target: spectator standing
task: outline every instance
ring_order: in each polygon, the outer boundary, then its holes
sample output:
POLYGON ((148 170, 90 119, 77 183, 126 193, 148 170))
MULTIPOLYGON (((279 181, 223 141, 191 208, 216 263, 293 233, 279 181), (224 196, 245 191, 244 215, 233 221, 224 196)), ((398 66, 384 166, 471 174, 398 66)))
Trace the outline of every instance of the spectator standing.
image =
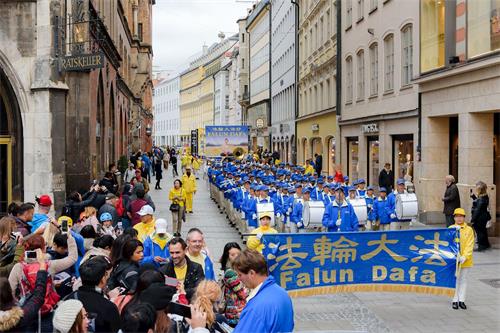
POLYGON ((320 176, 322 171, 323 159, 321 154, 315 154, 315 170, 318 176, 320 176))
POLYGON ((471 198, 473 199, 472 212, 471 220, 472 226, 476 232, 477 236, 478 247, 478 251, 483 251, 491 247, 488 237, 487 229, 486 227, 487 223, 492 217, 488 209, 489 205, 489 198, 487 192, 487 186, 484 182, 480 181, 476 185, 476 194, 471 194, 471 198))
POLYGON ((155 233, 145 239, 144 244, 144 257, 141 264, 153 264, 157 268, 167 263, 170 257, 170 254, 168 250, 168 242, 172 239, 172 235, 167 232, 167 221, 164 219, 157 219, 155 223, 155 233))
POLYGON ((161 190, 160 183, 160 182, 162 178, 162 162, 160 159, 156 159, 154 166, 156 180, 155 189, 160 190, 161 190))
POLYGON ((264 256, 256 251, 247 249, 240 254, 234 261, 233 266, 237 272, 241 280, 251 291, 247 299, 247 303, 241 314, 239 322, 233 333, 265 332, 269 333, 278 332, 293 332, 294 328, 294 315, 292 302, 287 292, 276 283, 274 277, 268 275, 268 268, 264 256))
POLYGON ((178 178, 174 182, 174 187, 170 190, 169 197, 170 202, 171 200, 170 210, 172 213, 173 232, 174 236, 180 237, 182 226, 182 222, 184 214, 186 199, 186 191, 182 188, 183 184, 178 178))
POLYGON ((142 189, 140 189, 135 192, 136 199, 131 199, 128 210, 128 215, 131 221, 131 225, 134 226, 139 223, 140 223, 141 218, 139 214, 138 214, 142 207, 148 205, 148 202, 144 199, 146 192, 142 189))
POLYGON ((73 299, 69 299, 69 300, 59 303, 58 307, 54 313, 53 324, 54 329, 54 333, 87 333, 88 331, 89 321, 87 312, 84 307, 82 302, 78 300, 73 299))
POLYGON ((108 281, 108 288, 112 290, 118 287, 124 288, 128 293, 132 294, 135 292, 139 275, 139 264, 143 258, 143 246, 141 242, 135 239, 128 239, 123 245, 120 256, 119 256, 108 281))
POLYGON ((391 193, 394 186, 394 173, 391 169, 391 164, 389 163, 385 163, 384 167, 385 168, 380 171, 379 176, 379 187, 384 187, 387 189, 388 193, 391 193))
POLYGON ((203 251, 202 251, 205 246, 204 236, 202 232, 197 228, 193 228, 188 231, 187 237, 187 255, 191 261, 195 262, 201 265, 204 272, 205 278, 211 280, 215 280, 215 275, 212 262, 208 255, 203 251))
POLYGON ((134 228, 138 233, 137 239, 138 239, 142 242, 149 236, 153 235, 155 228, 155 220, 153 214, 154 212, 152 207, 148 205, 144 205, 138 213, 141 218, 141 222, 135 225, 134 228))
POLYGON ((460 201, 460 197, 458 188, 456 184, 454 176, 450 175, 445 177, 446 190, 442 199, 444 203, 444 207, 443 212, 445 214, 446 222, 446 226, 448 227, 454 224, 454 218, 453 214, 455 209, 461 207, 460 201))
POLYGON ((112 226, 116 226, 118 222, 118 214, 116 208, 116 206, 118 199, 115 194, 112 193, 108 193, 105 198, 106 200, 105 204, 104 204, 99 208, 97 216, 101 217, 103 213, 109 213, 112 217, 112 226))
POLYGON ((20 237, 13 238, 12 236, 15 231, 16 233, 16 224, 14 218, 7 216, 0 219, 0 277, 8 277, 14 265, 21 261, 24 255, 24 248, 22 245, 22 238, 20 237))
POLYGON ((124 175, 124 182, 128 184, 132 181, 131 180, 135 177, 135 172, 134 165, 133 163, 129 163, 128 168, 125 172, 124 175))

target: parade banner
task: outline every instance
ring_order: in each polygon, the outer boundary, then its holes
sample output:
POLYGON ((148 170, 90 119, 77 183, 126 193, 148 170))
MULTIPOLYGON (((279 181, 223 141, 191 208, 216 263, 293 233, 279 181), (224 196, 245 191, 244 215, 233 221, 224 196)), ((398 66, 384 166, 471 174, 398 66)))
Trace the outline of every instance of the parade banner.
POLYGON ((205 131, 206 136, 205 145, 205 155, 208 156, 213 157, 230 154, 236 155, 237 153, 242 154, 248 154, 248 140, 249 130, 248 126, 206 126, 205 131))
POLYGON ((283 288, 293 297, 343 292, 379 291, 400 292, 414 292, 449 296, 453 296, 455 287, 457 266, 457 253, 459 253, 458 232, 455 228, 448 229, 434 229, 378 232, 323 233, 279 234, 264 234, 262 238, 265 248, 263 253, 267 261, 270 273, 283 288))

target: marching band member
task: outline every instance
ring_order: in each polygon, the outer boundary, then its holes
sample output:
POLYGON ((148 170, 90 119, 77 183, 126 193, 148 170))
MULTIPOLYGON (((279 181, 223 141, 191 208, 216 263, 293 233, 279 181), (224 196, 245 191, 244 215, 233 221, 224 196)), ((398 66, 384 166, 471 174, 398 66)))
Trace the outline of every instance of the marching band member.
POLYGON ((385 187, 381 187, 379 190, 379 196, 373 203, 373 212, 377 221, 378 227, 380 231, 386 231, 390 230, 391 218, 391 211, 389 206, 389 202, 387 198, 387 191, 385 187))
POLYGON ((349 204, 350 200, 354 200, 357 199, 356 192, 356 187, 352 186, 349 186, 348 189, 348 198, 347 196, 346 200, 349 204))
POLYGON ((401 194, 407 193, 405 187, 405 180, 401 178, 397 180, 397 187, 395 191, 388 195, 389 206, 391 211, 391 230, 408 230, 410 226, 411 219, 405 219, 399 220, 396 215, 396 195, 401 194))
POLYGON ((328 232, 344 231, 358 231, 358 220, 351 204, 350 204, 345 200, 344 191, 341 186, 337 186, 335 190, 336 191, 336 195, 335 199, 332 204, 325 208, 325 212, 323 216, 322 224, 326 228, 328 232))
POLYGON ((250 194, 243 204, 243 209, 245 213, 245 218, 247 222, 247 231, 251 231, 258 227, 256 211, 256 202, 259 195, 258 186, 254 185, 250 187, 250 194))
POLYGON ((247 243, 247 247, 262 253, 265 246, 261 241, 262 236, 265 234, 275 234, 279 232, 270 226, 271 222, 272 216, 270 212, 264 212, 259 215, 260 226, 251 232, 256 236, 249 236, 247 243))
POLYGON ((359 178, 357 182, 356 197, 361 198, 365 198, 367 190, 365 189, 366 183, 364 179, 362 177, 360 180, 359 178))
POLYGON ((324 181, 321 179, 320 178, 317 182, 317 186, 315 187, 313 187, 313 189, 311 192, 311 200, 316 201, 322 201, 324 200, 323 193, 324 181))
POLYGON ((297 233, 297 232, 301 233, 305 231, 303 223, 303 215, 304 203, 310 200, 310 190, 311 189, 307 188, 302 191, 302 198, 298 198, 294 201, 292 209, 292 213, 290 218, 291 222, 291 233, 297 233))
POLYGON ((374 190, 373 186, 368 186, 367 189, 365 198, 364 198, 366 203, 367 209, 367 217, 366 230, 372 230, 376 220, 376 215, 373 208, 374 202, 376 200, 376 196, 374 194, 374 190))

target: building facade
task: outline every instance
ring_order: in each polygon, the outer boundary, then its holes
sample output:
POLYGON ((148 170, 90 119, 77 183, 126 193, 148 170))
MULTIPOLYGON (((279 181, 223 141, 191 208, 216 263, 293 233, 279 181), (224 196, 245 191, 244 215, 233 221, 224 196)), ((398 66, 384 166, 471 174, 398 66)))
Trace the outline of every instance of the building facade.
POLYGON ((238 36, 232 36, 228 38, 224 36, 218 36, 222 37, 220 43, 215 43, 209 47, 204 46, 202 54, 191 62, 188 69, 180 74, 180 119, 181 117, 180 132, 182 145, 186 148, 190 145, 191 130, 198 130, 200 151, 203 152, 204 138, 204 130, 205 126, 214 124, 214 111, 215 107, 214 92, 215 94, 214 76, 221 68, 221 63, 227 52, 233 48, 238 40, 238 36))
MULTIPOLYGON (((500 154, 499 150, 500 112, 500 60, 498 56, 500 49, 500 4, 495 1, 473 1, 469 0, 445 1, 421 0, 420 5, 420 74, 418 79, 421 95, 421 152, 419 166, 418 193, 421 200, 422 219, 428 223, 440 222, 443 218, 441 197, 444 190, 443 179, 448 174, 454 175, 458 183, 462 206, 469 212, 471 205, 470 192, 478 180, 488 184, 491 214, 498 222, 500 209, 500 199, 497 192, 497 186, 500 180, 500 154), (438 187, 443 191, 435 191, 438 187)), ((497 222, 489 231, 498 236, 500 229, 497 222)))
POLYGON ((242 125, 242 109, 239 103, 239 92, 240 86, 238 61, 239 53, 239 46, 236 46, 231 54, 230 61, 231 62, 228 68, 229 78, 229 110, 227 120, 228 125, 242 125))
POLYGON ((271 58, 271 75, 272 79, 271 90, 271 103, 272 115, 271 120, 272 130, 272 150, 280 153, 280 159, 285 162, 292 161, 295 156, 295 120, 296 90, 295 86, 296 76, 296 59, 295 42, 296 38, 295 29, 295 7, 290 0, 277 0, 272 3, 271 23, 272 27, 271 42, 272 53, 271 58))
POLYGON ((315 154, 321 154, 323 162, 322 169, 324 173, 332 174, 336 163, 339 138, 337 133, 336 94, 337 28, 335 0, 324 1, 304 0, 298 2, 299 6, 299 79, 298 83, 299 103, 297 122, 297 136, 298 154, 297 163, 304 164, 308 159, 313 159, 315 154))
POLYGON ((0 214, 4 214, 10 201, 33 201, 35 195, 50 193, 58 210, 64 203, 67 191, 88 189, 91 180, 100 177, 111 162, 116 162, 121 155, 127 155, 130 148, 148 148, 151 142, 146 131, 152 120, 151 77, 151 13, 153 2, 149 0, 75 1, 66 0, 42 1, 10 1, 0 4, 0 119, 0 214), (87 59, 85 69, 79 68, 83 63, 72 63, 69 57, 87 59), (143 126, 134 132, 134 126, 138 123, 143 126))
POLYGON ((250 102, 249 85, 250 84, 249 79, 249 42, 248 33, 246 29, 247 19, 243 18, 237 21, 239 29, 239 47, 236 61, 237 63, 238 86, 237 97, 238 103, 241 108, 241 117, 243 125, 248 125, 248 114, 247 110, 250 102))
POLYGON ((176 146, 180 144, 180 111, 179 104, 180 96, 179 92, 180 86, 180 79, 178 74, 170 75, 165 78, 159 78, 154 87, 154 98, 153 96, 154 107, 153 111, 154 115, 154 131, 153 135, 155 145, 160 146, 176 146))
POLYGON ((418 75, 419 49, 417 44, 419 27, 419 1, 347 1, 343 4, 342 39, 342 86, 343 106, 340 123, 342 150, 342 164, 347 175, 352 179, 365 178, 371 185, 378 185, 378 177, 385 164, 390 162, 396 178, 405 178, 410 181, 415 181, 415 165, 418 143, 418 87, 412 80, 418 75))
POLYGON ((270 140, 271 128, 271 115, 270 90, 271 83, 270 68, 271 41, 270 37, 271 31, 271 1, 267 0, 263 0, 254 6, 246 20, 246 30, 248 34, 249 46, 249 104, 246 111, 246 117, 247 123, 250 127, 250 146, 251 150, 255 151, 259 149, 268 150, 272 148, 270 140))

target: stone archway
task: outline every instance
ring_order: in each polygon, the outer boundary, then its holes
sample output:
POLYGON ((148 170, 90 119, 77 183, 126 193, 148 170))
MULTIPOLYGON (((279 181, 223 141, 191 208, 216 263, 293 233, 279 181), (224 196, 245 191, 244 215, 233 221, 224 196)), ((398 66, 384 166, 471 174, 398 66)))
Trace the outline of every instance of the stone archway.
POLYGON ((14 90, 12 82, 6 72, 8 69, 3 67, 0 58, 0 216, 6 214, 8 204, 13 201, 23 201, 23 173, 24 169, 23 164, 23 125, 18 98, 14 90))

